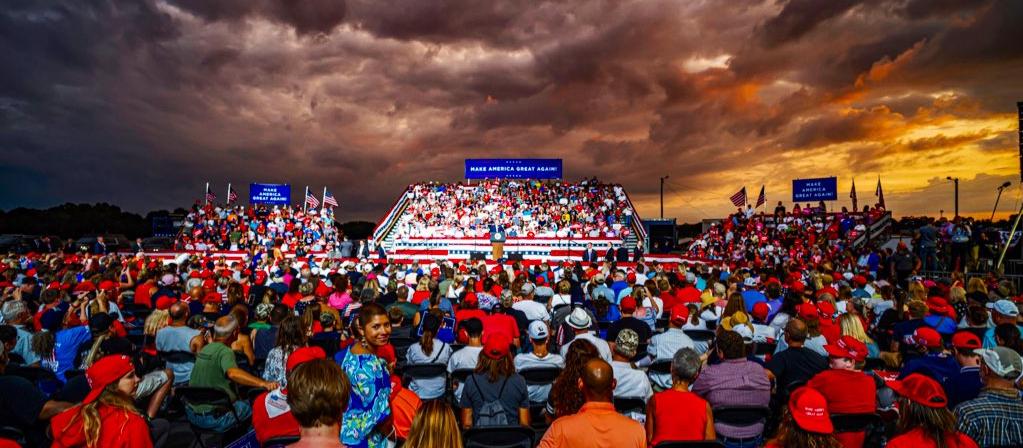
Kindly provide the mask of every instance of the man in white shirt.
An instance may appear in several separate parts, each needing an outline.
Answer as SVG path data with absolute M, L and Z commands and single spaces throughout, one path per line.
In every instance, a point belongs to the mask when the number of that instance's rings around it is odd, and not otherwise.
M 448 365 L 447 369 L 449 373 L 462 369 L 475 369 L 478 363 L 479 355 L 482 350 L 482 340 L 483 326 L 481 321 L 477 318 L 470 318 L 460 322 L 460 332 L 465 331 L 469 337 L 466 346 L 452 353 L 448 361 Z M 455 385 L 455 397 L 456 401 L 461 399 L 461 395 L 464 385 L 459 383 Z
M 529 321 L 535 321 L 550 322 L 550 315 L 545 305 L 534 300 L 535 286 L 531 283 L 526 283 L 522 285 L 519 295 L 515 296 L 512 308 L 523 312 Z
M 618 335 L 614 345 L 612 367 L 616 384 L 614 391 L 614 398 L 638 398 L 647 401 L 653 393 L 650 381 L 644 372 L 634 367 L 630 360 L 636 354 L 639 343 L 639 335 L 631 329 L 623 329 Z M 627 415 L 637 421 L 645 421 L 645 417 L 641 415 Z
M 612 358 L 610 346 L 607 342 L 592 333 L 589 329 L 592 323 L 590 316 L 583 307 L 576 307 L 564 322 L 575 332 L 575 337 L 561 346 L 561 357 L 565 356 L 572 342 L 578 339 L 583 339 L 593 344 L 597 349 L 601 358 L 610 363 Z
M 533 352 L 518 354 L 514 359 L 515 368 L 518 373 L 525 369 L 538 368 L 546 368 L 551 367 L 564 368 L 564 358 L 559 355 L 549 353 L 547 345 L 549 336 L 549 329 L 543 321 L 534 321 L 529 324 L 528 334 L 533 346 Z M 534 403 L 543 403 L 547 401 L 551 385 L 527 385 L 530 401 Z
M 767 324 L 767 320 L 770 313 L 770 306 L 765 302 L 759 302 L 754 305 L 751 313 L 753 318 L 752 326 L 753 328 L 753 342 L 759 343 L 768 342 L 774 342 L 777 338 L 777 334 L 775 328 Z
M 653 336 L 648 346 L 648 354 L 653 357 L 653 361 L 664 361 L 671 362 L 676 352 L 683 348 L 695 348 L 694 342 L 682 329 L 689 317 L 689 308 L 679 303 L 670 310 L 669 328 L 663 333 Z M 671 374 L 651 372 L 649 376 L 651 381 L 661 389 L 669 389 L 672 385 Z

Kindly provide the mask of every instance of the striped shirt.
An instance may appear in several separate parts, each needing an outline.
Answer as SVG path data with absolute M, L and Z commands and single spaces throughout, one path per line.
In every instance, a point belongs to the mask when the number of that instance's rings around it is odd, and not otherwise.
M 760 365 L 743 358 L 722 361 L 718 364 L 706 365 L 690 390 L 709 402 L 713 408 L 726 407 L 767 407 L 770 401 L 771 385 L 765 369 Z M 715 422 L 715 428 L 719 437 L 746 438 L 754 437 L 763 433 L 764 423 L 759 423 L 746 426 L 736 426 Z
M 968 435 L 981 447 L 992 447 L 1023 446 L 1023 405 L 1016 390 L 1006 391 L 987 389 L 983 389 L 976 399 L 964 402 L 955 408 L 955 414 L 958 430 Z

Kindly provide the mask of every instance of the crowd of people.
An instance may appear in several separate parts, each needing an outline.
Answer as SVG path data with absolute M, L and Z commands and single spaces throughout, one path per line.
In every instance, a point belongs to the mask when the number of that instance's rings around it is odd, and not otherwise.
M 168 435 L 180 425 L 232 439 L 252 431 L 260 444 L 286 440 L 294 446 L 459 447 L 479 429 L 528 428 L 527 444 L 548 447 L 646 447 L 674 441 L 715 441 L 726 447 L 1023 447 L 1023 362 L 1018 290 L 997 276 L 934 278 L 920 276 L 921 259 L 903 246 L 890 253 L 869 247 L 855 252 L 829 242 L 830 224 L 792 216 L 789 229 L 764 230 L 758 217 L 736 217 L 721 227 L 726 234 L 740 228 L 764 233 L 764 242 L 750 238 L 743 264 L 732 258 L 717 264 L 663 264 L 641 261 L 627 268 L 608 261 L 492 264 L 441 260 L 423 264 L 369 263 L 329 260 L 317 266 L 290 259 L 254 255 L 236 263 L 197 255 L 167 263 L 145 257 L 61 252 L 2 257 L 0 268 L 0 419 L 25 446 L 95 447 L 174 446 Z M 243 213 L 221 210 L 216 219 L 191 221 L 201 237 L 217 239 L 221 228 L 246 228 L 259 237 L 305 238 L 306 232 L 285 225 L 264 236 Z M 584 187 L 569 201 L 597 200 L 602 187 Z M 590 222 L 568 205 L 562 225 Z M 543 184 L 505 190 L 493 183 L 494 191 L 543 192 Z M 616 212 L 591 218 L 601 226 L 621 218 Z M 218 390 L 228 407 L 196 391 Z
M 610 238 L 621 238 L 629 232 L 634 212 L 621 185 L 603 184 L 594 178 L 577 182 L 526 180 L 485 180 L 470 184 L 458 183 L 423 183 L 411 185 L 406 193 L 408 205 L 396 226 L 398 238 L 487 237 L 493 232 L 503 231 L 507 237 Z

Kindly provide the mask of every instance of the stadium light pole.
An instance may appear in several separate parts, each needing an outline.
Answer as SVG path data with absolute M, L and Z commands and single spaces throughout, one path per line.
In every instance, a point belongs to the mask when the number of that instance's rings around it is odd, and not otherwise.
M 998 192 L 996 198 L 991 217 L 991 221 L 993 222 L 994 218 L 1003 190 L 1011 186 L 1011 181 L 1007 181 L 1000 185 L 997 189 Z
M 954 218 L 959 218 L 959 181 L 961 180 L 957 177 L 954 178 L 950 176 L 947 176 L 947 180 L 954 182 Z
M 664 220 L 664 181 L 670 177 L 670 175 L 666 175 L 660 178 L 660 219 Z

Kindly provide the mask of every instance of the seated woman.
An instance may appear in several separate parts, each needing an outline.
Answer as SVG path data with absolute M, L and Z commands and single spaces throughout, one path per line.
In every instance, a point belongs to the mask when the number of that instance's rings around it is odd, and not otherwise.
M 435 337 L 441 325 L 441 320 L 435 314 L 427 313 L 422 326 L 422 334 L 420 341 L 409 347 L 406 357 L 408 366 L 427 364 L 446 364 L 451 356 L 451 347 Z M 438 398 L 443 396 L 446 390 L 446 381 L 442 375 L 435 378 L 413 379 L 409 385 L 409 389 L 416 393 L 422 400 L 429 400 Z
M 276 345 L 268 354 L 263 375 L 264 380 L 272 382 L 278 382 L 282 387 L 286 387 L 286 366 L 289 355 L 296 350 L 306 346 L 307 339 L 305 329 L 302 324 L 301 319 L 295 316 L 289 316 L 282 321 L 277 334 Z
M 462 412 L 462 424 L 464 428 L 494 426 L 505 426 L 514 425 L 516 421 L 523 426 L 530 426 L 529 399 L 527 386 L 523 377 L 516 373 L 510 352 L 511 340 L 503 333 L 495 333 L 488 338 L 481 352 L 478 365 L 475 371 L 466 381 L 460 401 Z
M 806 447 L 825 448 L 842 448 L 841 443 L 834 437 L 834 430 L 827 407 L 827 403 L 824 397 L 814 389 L 807 387 L 802 387 L 792 392 L 790 399 L 782 418 L 777 437 L 766 444 L 764 448 L 802 448 Z
M 92 389 L 79 406 L 73 407 L 54 417 L 49 424 L 54 438 L 53 447 L 129 447 L 148 448 L 153 446 L 148 425 L 145 419 L 134 407 L 134 396 L 140 380 L 135 374 L 133 363 L 129 357 L 120 355 L 102 357 L 90 366 L 85 374 Z
M 690 391 L 689 387 L 696 379 L 699 374 L 702 363 L 699 354 L 691 348 L 684 348 L 677 351 L 672 360 L 671 369 L 672 387 L 651 397 L 647 404 L 646 425 L 647 437 L 651 447 L 666 441 L 688 441 L 715 440 L 716 436 L 714 426 L 712 410 L 708 402 Z

